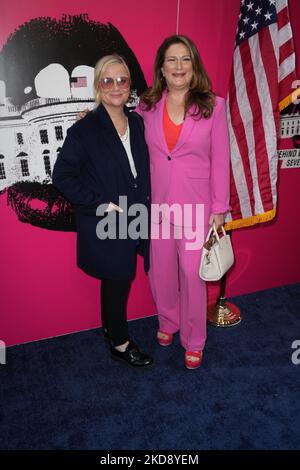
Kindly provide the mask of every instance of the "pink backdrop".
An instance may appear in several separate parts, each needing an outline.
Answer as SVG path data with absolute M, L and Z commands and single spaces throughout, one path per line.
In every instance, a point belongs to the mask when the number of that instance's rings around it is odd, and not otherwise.
M 1 296 L 0 339 L 11 345 L 97 327 L 100 321 L 100 306 L 99 283 L 76 268 L 75 234 L 49 231 L 20 223 L 15 214 L 6 204 L 6 195 L 0 197 L 1 239 Z M 0 0 L 1 11 L 0 28 L 0 46 L 4 43 L 11 32 L 25 21 L 41 16 L 60 18 L 63 13 L 73 14 L 88 13 L 90 18 L 106 23 L 110 21 L 117 27 L 135 54 L 145 74 L 146 80 L 150 85 L 155 52 L 163 38 L 176 32 L 177 23 L 180 33 L 188 35 L 196 42 L 218 94 L 226 97 L 231 65 L 239 5 L 239 0 L 200 0 L 180 0 L 179 14 L 177 18 L 178 0 L 138 0 L 102 2 L 74 0 L 70 2 L 58 0 L 30 0 L 23 2 L 16 0 Z M 279 171 L 279 196 L 278 215 L 275 221 L 260 226 L 236 231 L 233 236 L 237 264 L 228 277 L 227 296 L 233 296 L 299 281 L 300 246 L 295 235 L 300 228 L 299 205 L 296 190 L 300 184 L 300 169 Z M 129 319 L 155 314 L 147 278 L 144 274 L 139 260 L 137 276 L 133 285 L 129 301 Z M 290 10 L 296 50 L 300 63 L 300 27 L 296 20 L 300 13 L 300 1 L 290 0 Z M 290 259 L 289 243 L 293 236 L 294 259 Z M 209 289 L 210 298 L 218 293 L 215 286 Z

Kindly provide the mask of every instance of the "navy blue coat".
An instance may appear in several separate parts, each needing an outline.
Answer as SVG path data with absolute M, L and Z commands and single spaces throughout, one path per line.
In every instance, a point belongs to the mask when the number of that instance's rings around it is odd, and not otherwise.
M 67 136 L 55 164 L 52 177 L 53 183 L 73 206 L 75 211 L 77 230 L 77 263 L 80 268 L 90 275 L 99 278 L 122 280 L 134 279 L 136 267 L 137 252 L 144 256 L 144 266 L 146 273 L 149 268 L 149 239 L 136 241 L 129 238 L 123 239 L 109 239 L 101 240 L 97 237 L 96 227 L 102 216 L 96 216 L 96 210 L 99 205 L 111 202 L 119 205 L 119 196 L 127 196 L 128 204 L 141 203 L 146 205 L 150 215 L 150 176 L 148 148 L 145 141 L 142 120 L 135 112 L 130 112 L 124 107 L 129 122 L 131 149 L 137 173 L 137 179 L 133 177 L 126 152 L 114 126 L 104 106 L 100 104 L 98 107 L 68 129 Z M 115 212 L 117 229 L 120 215 Z

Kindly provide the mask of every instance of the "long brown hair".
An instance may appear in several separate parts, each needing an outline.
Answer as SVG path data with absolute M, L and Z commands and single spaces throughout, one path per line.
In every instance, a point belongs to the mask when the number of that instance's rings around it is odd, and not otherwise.
M 156 55 L 154 67 L 154 75 L 152 87 L 146 90 L 141 97 L 141 103 L 146 110 L 150 110 L 161 99 L 163 91 L 167 88 L 167 84 L 162 74 L 161 69 L 164 63 L 166 51 L 171 45 L 181 43 L 186 46 L 190 54 L 193 68 L 193 74 L 188 93 L 186 94 L 185 109 L 185 114 L 189 110 L 190 115 L 194 116 L 207 118 L 211 116 L 215 102 L 215 95 L 211 89 L 211 81 L 204 67 L 197 48 L 191 39 L 182 35 L 174 35 L 165 39 L 159 48 Z

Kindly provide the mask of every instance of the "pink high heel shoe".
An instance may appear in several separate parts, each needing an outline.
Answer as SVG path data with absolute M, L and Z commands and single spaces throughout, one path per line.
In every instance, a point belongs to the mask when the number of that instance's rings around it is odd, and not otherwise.
M 171 333 L 166 333 L 159 330 L 157 332 L 157 337 L 158 343 L 162 346 L 167 346 L 171 344 L 173 340 L 173 334 Z

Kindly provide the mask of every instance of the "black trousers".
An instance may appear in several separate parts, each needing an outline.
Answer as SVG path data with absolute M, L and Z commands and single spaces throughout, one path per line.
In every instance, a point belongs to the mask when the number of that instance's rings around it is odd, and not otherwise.
M 123 344 L 128 341 L 129 337 L 128 333 L 127 314 L 127 302 L 131 285 L 131 281 L 127 280 L 119 280 L 101 279 L 101 306 L 102 326 L 107 332 L 113 346 L 117 346 Z

